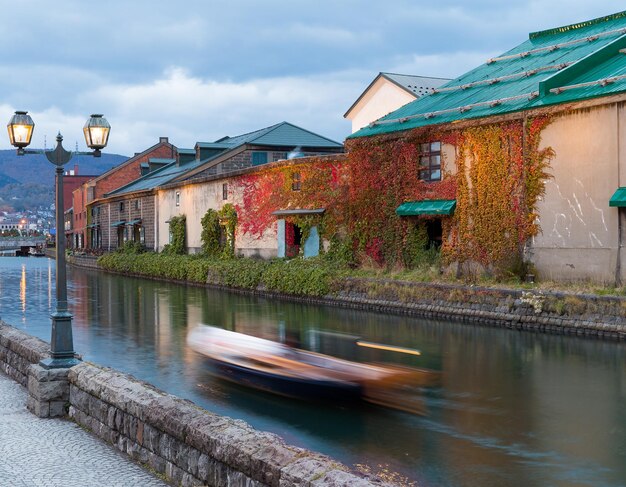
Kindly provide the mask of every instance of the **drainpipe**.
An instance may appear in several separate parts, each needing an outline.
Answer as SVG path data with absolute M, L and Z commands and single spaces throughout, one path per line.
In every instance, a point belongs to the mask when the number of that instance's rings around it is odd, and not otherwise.
M 159 233 L 159 220 L 158 216 L 159 214 L 158 193 L 158 189 L 155 193 L 153 207 L 154 205 L 154 252 L 158 251 Z
M 107 248 L 109 252 L 111 249 L 111 204 L 109 203 L 107 204 L 108 222 L 108 244 Z
M 526 208 L 526 179 L 527 144 L 527 132 L 526 134 L 528 118 L 525 112 L 522 119 L 522 147 L 523 171 L 524 171 L 522 175 L 524 183 L 522 198 L 521 205 L 522 203 L 522 208 Z M 530 239 L 527 239 L 522 245 L 519 250 L 522 261 L 525 261 L 526 257 L 526 251 L 530 243 Z M 525 280 L 527 276 L 523 276 Z
M 615 287 L 621 287 L 622 283 L 621 274 L 621 264 L 622 256 L 621 250 L 623 239 L 623 227 L 622 222 L 624 210 L 618 206 L 618 224 L 617 247 L 616 259 L 615 282 Z M 620 104 L 616 104 L 616 119 L 617 141 L 617 176 L 618 188 L 621 187 L 620 176 L 620 157 L 621 153 L 620 148 L 621 148 L 620 139 Z

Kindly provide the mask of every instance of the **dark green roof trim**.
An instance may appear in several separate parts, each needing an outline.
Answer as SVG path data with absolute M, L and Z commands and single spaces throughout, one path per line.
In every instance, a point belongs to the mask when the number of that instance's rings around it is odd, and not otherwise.
M 529 39 L 535 39 L 542 36 L 558 34 L 595 25 L 604 23 L 608 21 L 626 18 L 626 11 L 621 12 L 577 23 L 541 31 L 534 32 L 529 34 Z
M 615 192 L 609 201 L 609 207 L 626 207 L 626 187 L 619 187 Z
M 396 214 L 399 216 L 421 216 L 452 215 L 456 207 L 456 200 L 425 200 L 421 201 L 405 202 L 396 209 Z
M 197 142 L 196 145 L 198 148 L 205 149 L 203 148 L 219 149 L 223 150 L 224 149 L 228 149 L 232 148 L 232 145 L 224 143 L 217 143 L 201 142 Z
M 551 89 L 557 88 L 566 84 L 571 80 L 586 73 L 593 68 L 603 63 L 612 58 L 619 53 L 620 49 L 626 48 L 626 34 L 625 34 L 563 69 L 550 76 L 539 83 L 539 96 L 544 97 L 548 95 Z
M 136 219 L 129 221 L 125 223 L 127 226 L 131 226 L 138 225 L 142 223 L 142 219 Z
M 158 164 L 171 164 L 169 163 L 175 162 L 175 159 L 167 158 L 149 158 L 149 163 Z

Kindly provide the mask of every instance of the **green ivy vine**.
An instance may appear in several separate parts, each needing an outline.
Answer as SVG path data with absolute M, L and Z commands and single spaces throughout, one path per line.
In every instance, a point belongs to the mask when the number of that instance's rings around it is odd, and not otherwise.
M 172 239 L 171 243 L 164 246 L 163 253 L 170 255 L 182 255 L 186 253 L 186 215 L 181 215 L 176 217 L 172 217 L 170 220 L 170 231 L 172 235 Z

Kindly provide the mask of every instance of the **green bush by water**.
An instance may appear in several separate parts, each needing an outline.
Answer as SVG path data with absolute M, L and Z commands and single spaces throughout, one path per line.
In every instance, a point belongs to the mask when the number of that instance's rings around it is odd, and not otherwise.
M 139 254 L 114 252 L 98 258 L 98 266 L 116 272 L 168 279 L 212 284 L 245 289 L 256 289 L 263 286 L 267 290 L 290 294 L 322 296 L 330 293 L 341 272 L 336 267 L 322 258 L 262 261 L 243 258 L 223 259 L 198 256 L 157 254 L 151 252 Z

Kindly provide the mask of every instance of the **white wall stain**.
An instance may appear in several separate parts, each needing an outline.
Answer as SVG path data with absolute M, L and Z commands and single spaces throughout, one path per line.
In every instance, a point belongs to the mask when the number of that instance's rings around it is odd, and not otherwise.
M 595 211 L 599 213 L 605 232 L 609 233 L 608 232 L 608 227 L 605 220 L 604 210 L 603 210 L 596 205 L 593 199 L 585 190 L 584 184 L 579 180 L 580 179 L 575 178 L 575 182 L 585 191 L 585 196 Z
M 594 232 L 589 232 L 590 241 L 592 249 L 594 246 L 595 248 L 594 241 L 598 244 L 598 246 L 603 247 L 603 246 L 602 242 L 598 239 Z
M 567 216 L 562 213 L 553 213 L 554 221 L 553 227 L 550 233 L 550 236 L 555 237 L 561 240 L 562 245 L 565 245 L 566 240 L 564 236 L 559 232 L 559 223 L 561 218 L 567 224 Z M 565 231 L 569 231 L 566 225 L 565 227 Z

